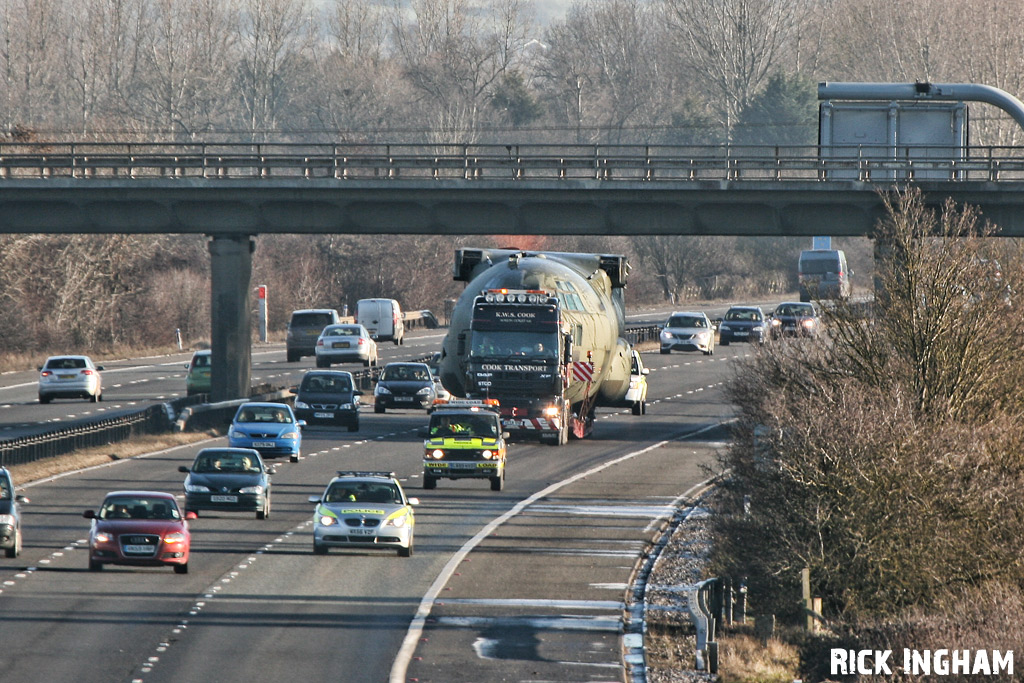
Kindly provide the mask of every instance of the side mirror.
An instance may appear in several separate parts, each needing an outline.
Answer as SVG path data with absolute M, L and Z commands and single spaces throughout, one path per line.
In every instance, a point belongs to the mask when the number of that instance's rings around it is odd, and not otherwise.
M 320 503 L 322 498 L 318 495 L 313 495 L 308 497 L 308 502 L 313 503 Z
M 198 519 L 198 514 L 194 511 L 190 510 L 185 513 L 184 519 L 189 520 L 193 520 Z
M 413 506 L 418 505 L 420 504 L 420 500 L 418 498 L 414 497 L 410 497 L 409 499 L 408 497 L 408 504 Z
M 307 424 L 305 420 L 298 420 L 295 424 L 299 427 L 303 427 Z
M 104 366 L 96 366 L 96 370 L 98 371 L 102 371 L 105 369 Z
M 364 394 L 365 393 L 359 390 L 355 390 L 353 393 L 354 396 L 363 396 Z
M 191 366 L 189 365 L 191 364 L 187 363 L 182 366 L 186 369 L 187 369 Z
M 21 504 L 25 504 L 30 503 L 30 499 L 23 495 L 19 494 L 15 496 L 15 501 Z
M 649 369 L 645 367 L 641 372 L 641 374 L 645 376 L 648 375 L 649 375 L 650 370 Z
M 274 475 L 277 473 L 276 472 L 275 468 L 271 467 L 267 467 L 265 471 L 267 475 Z
M 503 431 L 501 437 L 502 435 L 502 439 L 509 439 L 510 437 L 510 433 L 506 431 Z
M 178 467 L 178 471 L 182 473 L 190 473 L 191 469 L 187 466 L 183 465 Z
M 83 512 L 83 517 L 89 519 L 95 519 L 97 518 L 94 510 L 87 510 Z

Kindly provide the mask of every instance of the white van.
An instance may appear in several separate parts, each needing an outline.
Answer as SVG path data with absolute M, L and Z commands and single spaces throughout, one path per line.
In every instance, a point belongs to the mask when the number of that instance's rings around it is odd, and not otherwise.
M 356 307 L 356 322 L 365 327 L 373 339 L 379 341 L 393 341 L 395 345 L 404 344 L 404 327 L 403 314 L 397 301 L 393 299 L 380 298 L 360 299 Z
M 799 256 L 798 271 L 800 302 L 807 302 L 813 299 L 830 299 L 847 300 L 851 293 L 851 277 L 853 273 L 848 269 L 845 253 L 841 250 L 827 249 L 803 250 Z

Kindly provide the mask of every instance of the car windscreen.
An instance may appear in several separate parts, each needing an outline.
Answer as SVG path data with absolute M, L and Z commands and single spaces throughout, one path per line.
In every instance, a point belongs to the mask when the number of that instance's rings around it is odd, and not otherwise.
M 728 321 L 758 321 L 762 318 L 756 311 L 746 310 L 729 310 L 726 314 L 724 319 Z
M 350 379 L 346 376 L 342 377 L 321 375 L 307 375 L 303 380 L 299 389 L 299 393 L 347 393 L 351 391 L 352 387 Z
M 381 380 L 390 381 L 430 381 L 430 375 L 429 371 L 425 365 L 420 366 L 414 365 L 388 365 L 385 369 L 381 376 Z
M 201 453 L 193 464 L 192 471 L 199 474 L 232 473 L 256 473 L 261 471 L 258 457 L 250 453 L 241 453 L 226 451 L 212 451 L 214 452 Z
M 325 327 L 333 322 L 332 317 L 329 313 L 294 313 L 290 323 L 291 327 Z
M 105 500 L 98 516 L 102 519 L 180 519 L 180 514 L 174 502 L 164 498 L 152 498 L 140 496 L 119 496 L 117 497 L 110 497 Z
M 390 483 L 339 482 L 331 485 L 325 497 L 325 502 L 330 503 L 348 502 L 394 504 L 402 504 L 401 496 L 397 487 Z
M 248 423 L 288 423 L 292 422 L 291 416 L 287 410 L 283 408 L 279 408 L 260 406 L 246 407 L 241 408 L 235 418 L 237 422 Z
M 696 316 L 672 316 L 669 320 L 666 326 L 668 327 L 683 328 L 701 328 L 706 327 L 704 318 Z
M 463 436 L 468 437 L 497 438 L 499 430 L 497 421 L 493 416 L 489 417 L 485 415 L 449 414 L 442 412 L 431 416 L 429 431 L 430 437 L 454 437 Z

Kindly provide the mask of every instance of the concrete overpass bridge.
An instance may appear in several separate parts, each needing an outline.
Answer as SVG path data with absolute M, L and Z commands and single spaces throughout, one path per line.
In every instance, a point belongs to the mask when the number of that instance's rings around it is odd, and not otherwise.
M 938 206 L 948 199 L 974 205 L 1007 236 L 1024 236 L 1024 152 L 1017 148 L 990 147 L 887 149 L 872 148 L 647 146 L 567 145 L 210 144 L 66 142 L 62 143 L 0 143 L 0 233 L 196 233 L 210 236 L 214 367 L 213 401 L 244 396 L 249 388 L 251 257 L 254 235 L 272 233 L 416 234 L 765 235 L 869 235 L 883 211 L 883 194 L 912 184 L 923 191 L 926 202 Z

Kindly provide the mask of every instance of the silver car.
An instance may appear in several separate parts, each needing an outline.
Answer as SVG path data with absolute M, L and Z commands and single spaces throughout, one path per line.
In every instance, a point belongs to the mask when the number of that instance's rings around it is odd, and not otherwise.
M 414 541 L 414 515 L 412 506 L 420 502 L 415 498 L 407 498 L 393 472 L 365 471 L 339 471 L 320 496 L 310 496 L 309 501 L 315 504 L 313 550 L 315 554 L 326 554 L 331 547 L 369 549 L 395 549 L 400 557 L 412 556 Z
M 38 395 L 40 403 L 45 404 L 56 398 L 86 398 L 93 402 L 102 401 L 102 383 L 100 373 L 104 367 L 95 365 L 88 356 L 78 355 L 50 356 L 43 365 L 39 367 Z
M 336 324 L 325 327 L 317 340 L 315 347 L 316 365 L 320 368 L 330 367 L 332 363 L 353 362 L 362 362 L 364 366 L 376 366 L 378 362 L 378 351 L 376 342 L 371 338 L 369 333 L 363 325 L 353 324 Z
M 715 346 L 715 331 L 706 314 L 700 311 L 694 312 L 676 312 L 671 315 L 660 333 L 660 353 L 669 354 L 672 350 L 693 351 L 700 351 L 705 355 L 713 355 Z

